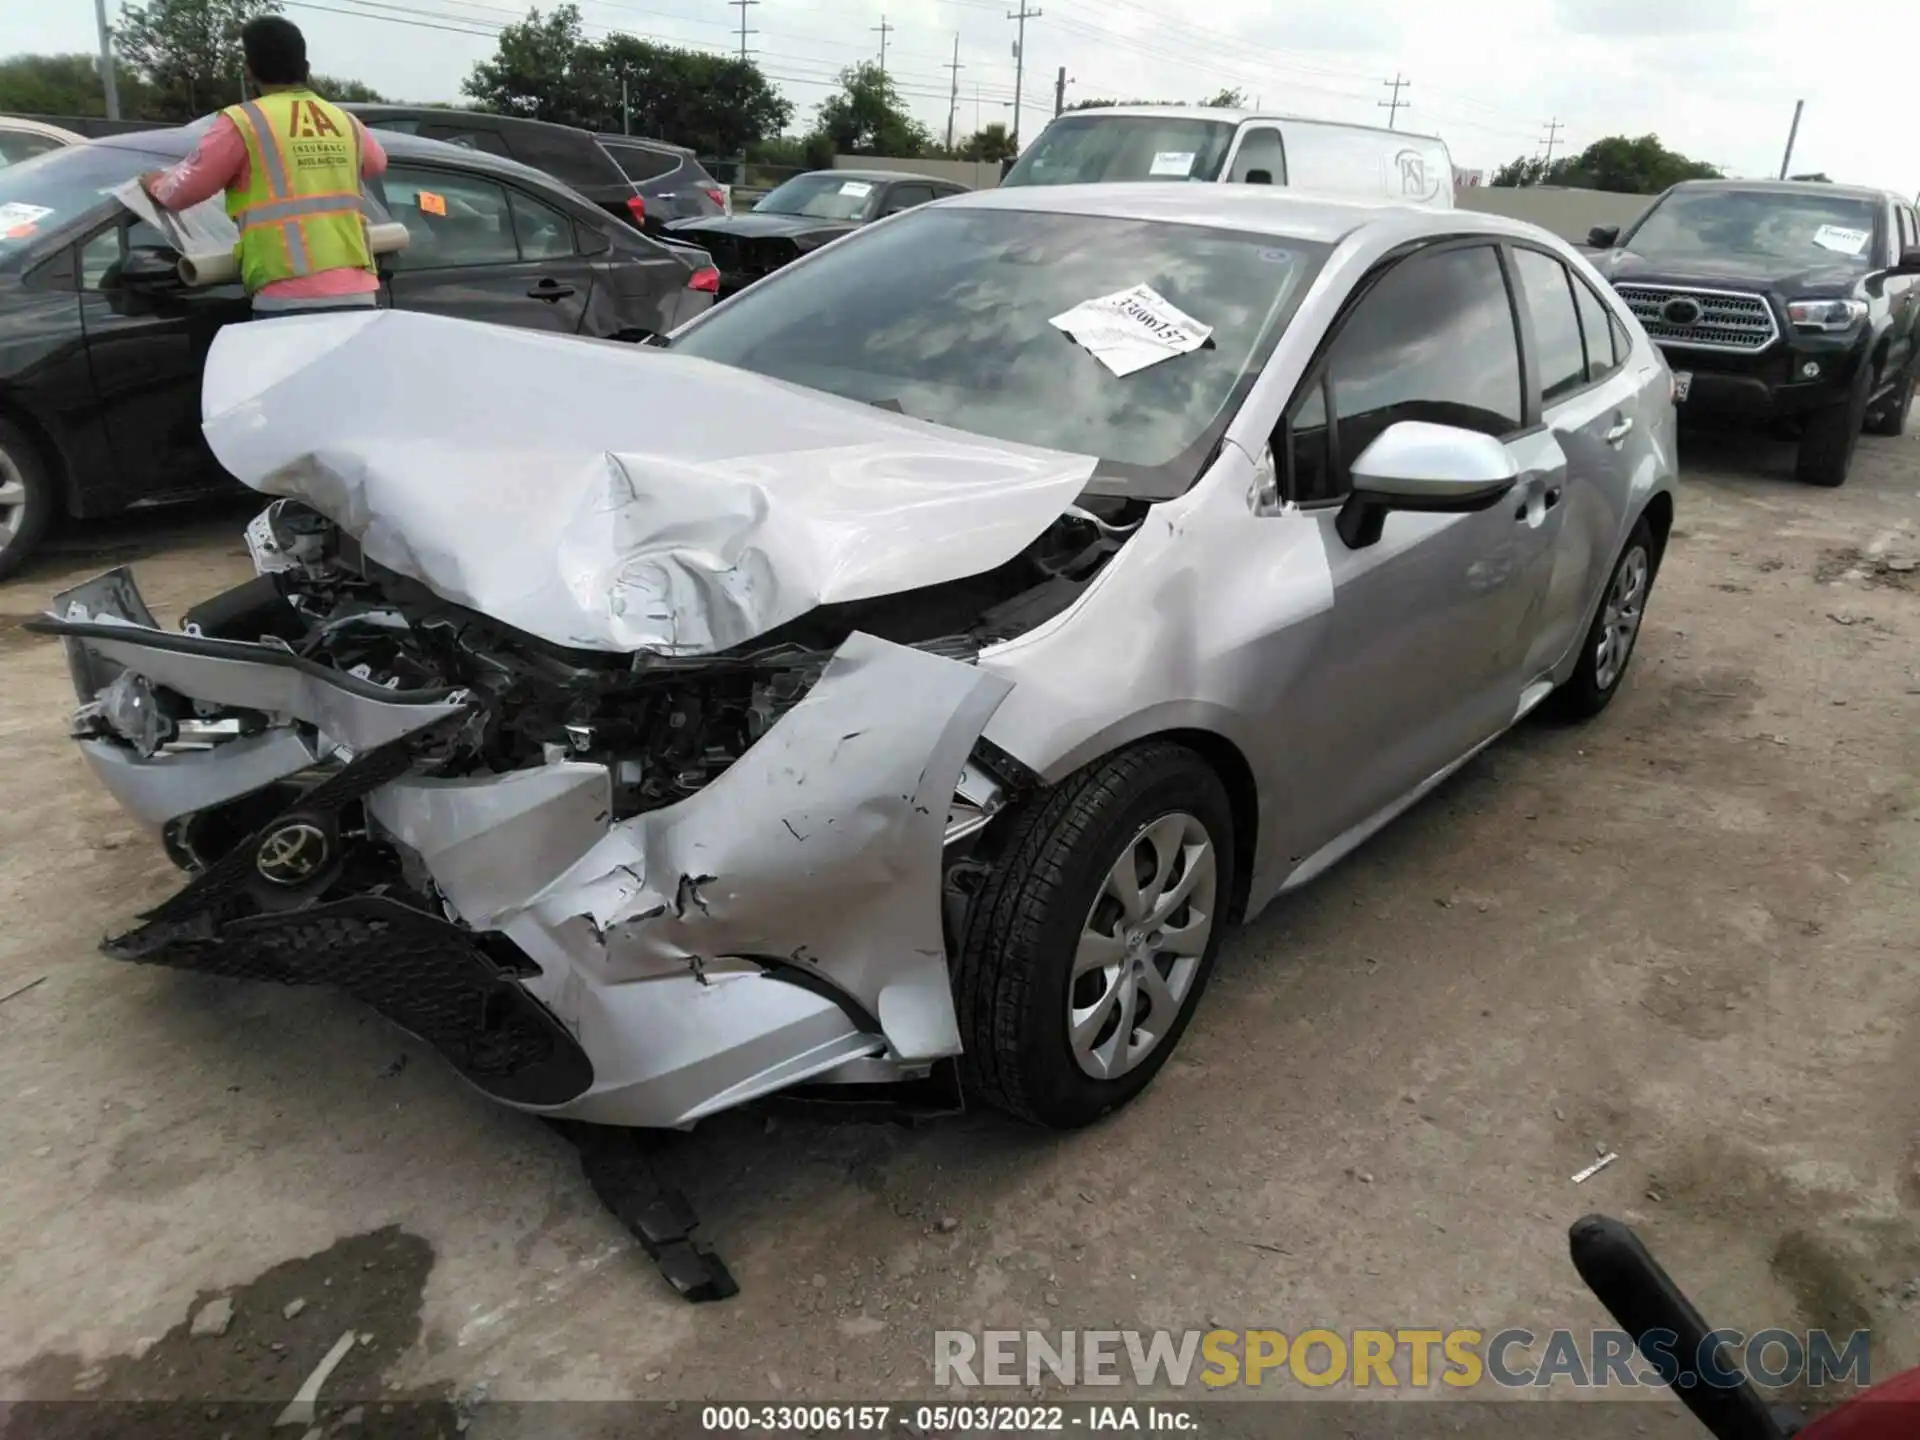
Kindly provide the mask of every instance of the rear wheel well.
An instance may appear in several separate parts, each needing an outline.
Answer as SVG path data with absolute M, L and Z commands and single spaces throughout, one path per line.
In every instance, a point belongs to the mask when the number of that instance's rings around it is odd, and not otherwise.
M 1663 491 L 1653 496 L 1643 511 L 1643 517 L 1649 526 L 1654 542 L 1654 569 L 1657 573 L 1664 555 L 1674 518 L 1674 504 L 1671 494 Z
M 75 513 L 72 473 L 66 457 L 43 425 L 26 409 L 13 402 L 4 393 L 0 393 L 0 418 L 21 431 L 34 446 L 36 455 L 46 469 L 57 490 L 59 501 L 54 524 Z

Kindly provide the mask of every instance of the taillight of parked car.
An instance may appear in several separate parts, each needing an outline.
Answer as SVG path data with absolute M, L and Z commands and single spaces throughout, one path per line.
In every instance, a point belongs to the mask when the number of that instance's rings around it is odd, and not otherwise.
M 688 288 L 717 296 L 720 286 L 720 271 L 711 265 L 697 269 L 688 280 Z
M 705 193 L 713 202 L 724 210 L 726 206 L 726 194 L 723 189 L 716 188 L 706 188 Z
M 635 193 L 627 198 L 625 202 L 633 222 L 637 225 L 644 225 L 646 217 L 646 206 L 645 199 L 642 195 Z

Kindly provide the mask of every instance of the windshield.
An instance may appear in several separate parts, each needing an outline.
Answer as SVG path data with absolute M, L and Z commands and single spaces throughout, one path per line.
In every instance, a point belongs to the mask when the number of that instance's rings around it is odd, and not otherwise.
M 674 337 L 672 349 L 990 437 L 1100 457 L 1101 490 L 1153 499 L 1179 494 L 1192 483 L 1330 247 L 1312 242 L 1129 219 L 960 208 L 909 212 L 760 282 Z M 1120 375 L 1050 321 L 1077 306 L 1143 285 L 1212 333 L 1202 346 Z
M 1745 256 L 1786 263 L 1801 269 L 1818 263 L 1847 264 L 1865 270 L 1873 264 L 1876 207 L 1870 200 L 1840 195 L 1796 194 L 1775 191 L 1707 190 L 1691 192 L 1681 190 L 1670 195 L 1651 210 L 1623 244 L 1637 254 L 1682 257 Z
M 1087 115 L 1061 117 L 1051 122 L 1000 182 L 1003 186 L 1190 179 L 1209 181 L 1216 179 L 1237 127 L 1228 122 L 1187 118 L 1148 116 Z
M 164 157 L 96 142 L 83 145 L 64 146 L 0 169 L 0 262 L 14 257 L 36 242 L 83 215 L 106 205 L 105 191 L 148 170 L 165 165 Z
M 837 175 L 833 172 L 816 172 L 795 177 L 775 188 L 753 207 L 755 213 L 801 216 L 834 220 L 857 220 L 863 217 L 877 182 Z

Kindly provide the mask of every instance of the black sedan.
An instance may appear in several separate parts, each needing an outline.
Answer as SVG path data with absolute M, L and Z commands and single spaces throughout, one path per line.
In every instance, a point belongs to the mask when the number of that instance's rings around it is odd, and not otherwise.
M 249 302 L 238 283 L 191 289 L 180 282 L 164 237 L 105 194 L 115 185 L 184 157 L 194 141 L 190 130 L 171 129 L 118 136 L 55 151 L 0 171 L 0 577 L 18 567 L 58 515 L 94 516 L 227 484 L 200 436 L 200 382 L 205 356 L 220 326 L 250 317 Z M 711 304 L 719 280 L 705 253 L 691 245 L 645 237 L 536 170 L 473 150 L 399 134 L 386 134 L 390 166 L 379 188 L 393 217 L 408 226 L 409 246 L 381 260 L 383 305 L 629 342 L 667 333 Z
M 805 253 L 870 222 L 943 197 L 966 193 L 966 186 L 913 173 L 872 170 L 837 169 L 796 175 L 770 192 L 748 212 L 678 221 L 667 226 L 671 235 L 697 243 L 711 254 L 721 273 L 720 295 L 729 295 Z

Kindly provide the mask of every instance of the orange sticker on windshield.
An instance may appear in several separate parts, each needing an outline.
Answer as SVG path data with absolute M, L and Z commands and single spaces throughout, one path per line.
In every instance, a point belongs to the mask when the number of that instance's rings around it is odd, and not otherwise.
M 35 234 L 38 228 L 35 224 L 27 223 L 14 226 L 0 233 L 0 238 L 11 240 L 16 240 L 29 238 Z
M 447 213 L 447 203 L 442 195 L 432 192 L 418 192 L 418 204 L 421 211 L 428 214 L 445 217 Z

